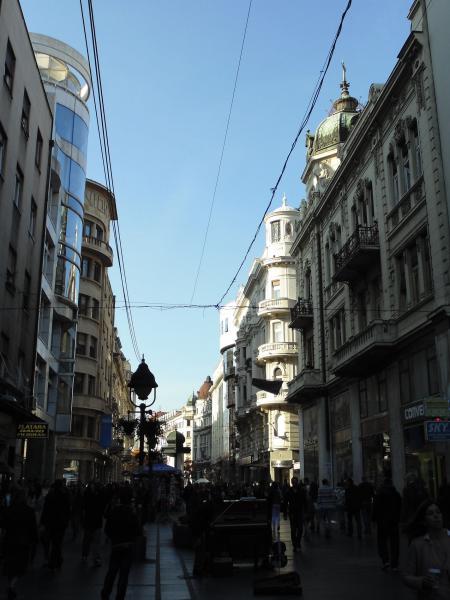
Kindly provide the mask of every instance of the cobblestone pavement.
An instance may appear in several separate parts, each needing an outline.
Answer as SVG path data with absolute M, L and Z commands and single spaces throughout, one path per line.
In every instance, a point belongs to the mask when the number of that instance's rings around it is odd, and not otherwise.
M 399 573 L 381 571 L 374 537 L 359 540 L 348 538 L 339 532 L 334 531 L 331 540 L 311 533 L 309 541 L 304 541 L 301 552 L 294 554 L 289 538 L 289 526 L 287 521 L 281 521 L 281 539 L 286 542 L 287 548 L 288 565 L 281 572 L 298 570 L 302 579 L 303 597 L 307 600 L 409 600 L 415 597 L 403 587 Z M 207 577 L 199 580 L 190 578 L 193 564 L 193 552 L 189 550 L 177 550 L 172 544 L 171 526 L 167 524 L 152 524 L 147 529 L 147 556 L 150 561 L 133 565 L 126 600 L 236 600 L 253 596 L 252 584 L 255 577 L 267 575 L 271 573 L 259 571 L 255 573 L 251 567 L 235 567 L 232 576 L 220 578 Z M 107 562 L 108 548 L 106 542 L 101 546 L 105 560 L 101 568 L 81 563 L 80 552 L 81 539 L 75 542 L 69 541 L 65 543 L 64 552 L 65 562 L 60 572 L 52 574 L 42 565 L 42 555 L 38 554 L 32 568 L 19 585 L 19 598 L 51 600 L 86 600 L 99 599 Z M 0 598 L 6 597 L 1 592 Z

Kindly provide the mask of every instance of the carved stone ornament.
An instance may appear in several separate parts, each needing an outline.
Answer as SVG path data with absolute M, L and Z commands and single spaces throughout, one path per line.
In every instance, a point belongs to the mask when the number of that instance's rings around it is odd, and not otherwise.
M 425 100 L 425 96 L 423 86 L 423 63 L 417 70 L 414 74 L 412 78 L 415 88 L 416 98 L 419 114 L 421 110 L 426 109 Z
M 400 119 L 396 124 L 394 130 L 394 139 L 397 145 L 400 145 L 405 142 L 405 125 L 404 120 Z
M 329 226 L 329 237 L 332 242 L 335 242 L 338 236 L 341 229 L 341 228 L 339 224 L 335 222 L 331 222 Z

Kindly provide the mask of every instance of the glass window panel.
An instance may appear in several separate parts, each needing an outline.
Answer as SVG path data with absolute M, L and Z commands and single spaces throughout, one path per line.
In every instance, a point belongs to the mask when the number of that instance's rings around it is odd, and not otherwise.
M 57 103 L 56 108 L 56 131 L 59 136 L 76 147 L 85 155 L 87 152 L 88 128 L 83 119 L 67 107 Z
M 56 271 L 56 281 L 55 290 L 56 294 L 63 296 L 75 304 L 76 304 L 78 298 L 79 282 L 80 272 L 77 266 L 73 263 L 64 259 L 62 256 L 58 256 L 58 259 Z
M 81 260 L 80 256 L 77 251 L 70 247 L 69 247 L 62 243 L 61 242 L 58 246 L 58 255 L 63 257 L 73 262 L 78 266 L 80 266 L 81 262 Z
M 72 142 L 85 156 L 87 155 L 88 137 L 88 128 L 86 124 L 83 120 L 79 115 L 74 115 L 74 121 L 73 138 Z
M 83 220 L 79 215 L 64 205 L 61 206 L 61 221 L 60 240 L 66 244 L 71 246 L 76 249 L 81 253 L 81 248 L 83 225 Z

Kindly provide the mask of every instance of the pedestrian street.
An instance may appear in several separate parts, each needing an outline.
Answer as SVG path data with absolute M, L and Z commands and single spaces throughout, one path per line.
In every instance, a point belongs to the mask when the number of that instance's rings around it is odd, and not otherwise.
M 301 551 L 294 554 L 290 541 L 289 522 L 282 519 L 280 537 L 287 545 L 288 565 L 279 572 L 287 572 L 297 568 L 300 574 L 303 588 L 303 597 L 307 600 L 380 600 L 411 600 L 415 597 L 402 583 L 400 573 L 384 572 L 380 569 L 374 536 L 359 541 L 355 538 L 350 539 L 339 531 L 333 530 L 331 540 L 311 532 L 308 540 L 303 540 Z M 253 597 L 253 582 L 255 577 L 265 577 L 277 571 L 255 570 L 250 566 L 234 568 L 232 576 L 222 577 L 209 576 L 198 579 L 191 578 L 194 556 L 193 549 L 176 549 L 172 542 L 171 523 L 152 524 L 146 526 L 147 540 L 147 562 L 136 562 L 131 569 L 126 599 L 134 600 L 234 600 Z M 83 565 L 80 555 L 81 539 L 72 542 L 69 538 L 64 544 L 64 563 L 60 571 L 51 574 L 44 566 L 42 554 L 39 550 L 33 565 L 18 586 L 18 599 L 67 600 L 88 600 L 99 599 L 107 564 L 109 551 L 107 543 L 102 544 L 103 563 L 101 567 L 93 567 L 91 561 Z M 405 559 L 406 546 L 402 544 L 401 564 Z M 275 597 L 264 596 L 269 600 Z

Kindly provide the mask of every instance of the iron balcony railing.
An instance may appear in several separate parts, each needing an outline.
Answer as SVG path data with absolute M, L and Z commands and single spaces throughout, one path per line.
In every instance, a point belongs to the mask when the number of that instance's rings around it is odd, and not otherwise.
M 302 328 L 310 322 L 313 318 L 313 306 L 311 301 L 299 298 L 297 302 L 294 306 L 290 311 L 291 315 L 291 320 L 290 327 L 295 328 Z
M 369 226 L 358 225 L 353 233 L 338 253 L 334 255 L 335 261 L 336 273 L 337 273 L 346 266 L 351 259 L 361 250 L 370 249 L 379 247 L 379 234 L 377 225 Z

